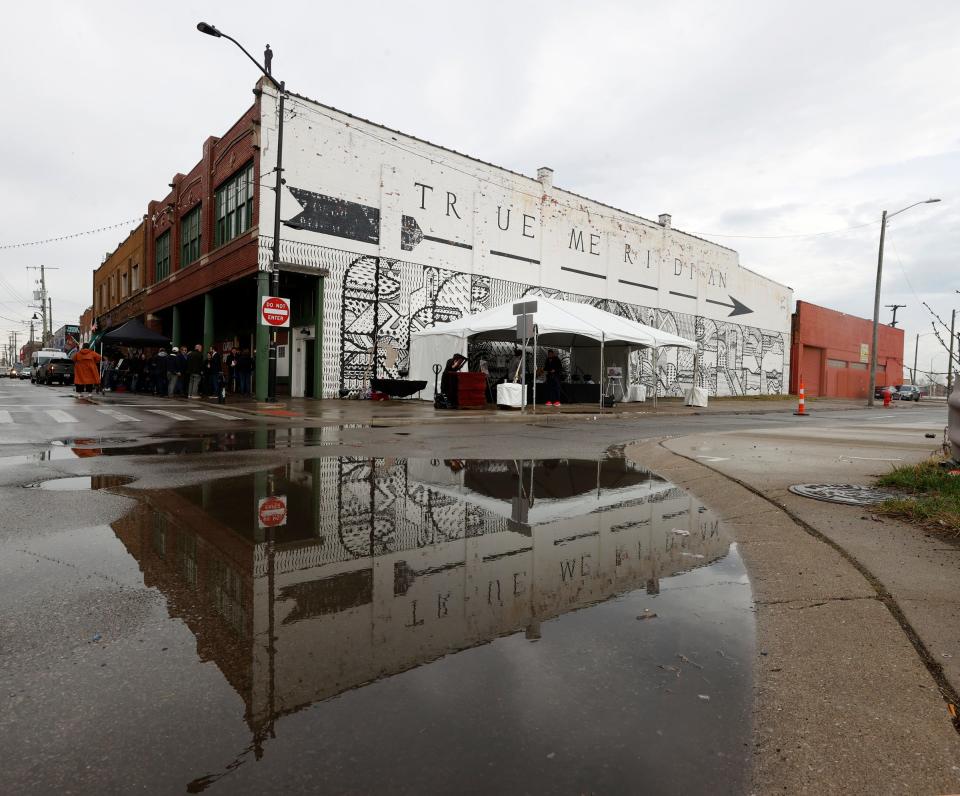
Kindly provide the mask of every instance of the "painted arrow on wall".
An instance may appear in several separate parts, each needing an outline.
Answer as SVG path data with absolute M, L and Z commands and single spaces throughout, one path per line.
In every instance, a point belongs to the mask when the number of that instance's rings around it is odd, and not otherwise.
M 287 186 L 290 192 L 302 207 L 301 212 L 286 224 L 291 227 L 374 244 L 379 244 L 380 212 L 377 208 L 317 193 L 303 189 Z
M 754 311 L 732 296 L 728 296 L 731 303 L 724 302 L 710 299 L 706 299 L 706 302 L 720 306 L 729 307 L 733 309 L 728 316 L 729 317 L 751 313 Z
M 425 234 L 414 217 L 403 214 L 401 228 L 401 248 L 405 251 L 411 251 L 420 243 L 424 240 L 451 246 L 467 249 L 473 249 L 472 245 L 453 240 L 438 237 Z

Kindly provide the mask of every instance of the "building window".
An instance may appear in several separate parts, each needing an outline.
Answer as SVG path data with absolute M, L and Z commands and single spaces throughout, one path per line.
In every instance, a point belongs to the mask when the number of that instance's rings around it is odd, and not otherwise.
M 185 267 L 198 259 L 200 255 L 201 229 L 201 206 L 199 205 L 181 219 L 181 247 L 180 268 Z
M 170 272 L 170 233 L 169 230 L 156 239 L 156 257 L 155 262 L 156 266 L 155 277 L 155 281 L 159 281 L 167 277 Z
M 849 365 L 850 369 L 857 370 L 866 370 L 868 366 L 864 363 L 856 362 L 850 362 Z
M 129 281 L 128 273 L 124 272 L 121 276 L 121 298 L 125 298 L 128 293 L 128 287 Z
M 843 369 L 847 367 L 847 361 L 843 360 L 832 359 L 828 358 L 827 363 L 828 367 L 832 368 Z
M 135 291 L 139 290 L 140 286 L 139 264 L 134 264 L 131 268 L 131 291 Z
M 217 190 L 215 196 L 215 245 L 219 246 L 237 237 L 252 226 L 254 189 L 253 182 L 253 164 L 251 163 L 221 185 Z

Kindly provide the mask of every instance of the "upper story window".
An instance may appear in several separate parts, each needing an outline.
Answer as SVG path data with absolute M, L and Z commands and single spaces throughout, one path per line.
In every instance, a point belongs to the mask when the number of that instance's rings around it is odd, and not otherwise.
M 131 268 L 131 291 L 136 291 L 140 289 L 140 279 L 139 264 L 133 264 Z
M 124 272 L 121 276 L 121 290 L 120 292 L 121 298 L 125 298 L 128 294 L 128 273 Z
M 215 245 L 219 246 L 237 237 L 252 226 L 254 190 L 253 179 L 253 164 L 250 163 L 225 182 L 215 191 Z
M 201 206 L 198 205 L 181 219 L 181 252 L 179 268 L 185 267 L 200 258 L 201 230 Z
M 155 281 L 159 281 L 170 275 L 170 231 L 168 230 L 156 239 L 155 266 Z

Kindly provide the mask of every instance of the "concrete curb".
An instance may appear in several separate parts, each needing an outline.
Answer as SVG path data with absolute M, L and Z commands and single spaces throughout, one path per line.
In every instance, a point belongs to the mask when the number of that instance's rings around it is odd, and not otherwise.
M 626 454 L 694 493 L 728 522 L 750 576 L 757 618 L 758 653 L 753 663 L 756 701 L 754 712 L 754 762 L 751 792 L 940 793 L 957 791 L 960 742 L 944 704 L 947 694 L 915 642 L 916 637 L 882 588 L 839 548 L 761 492 L 709 466 L 669 449 L 670 439 L 629 444 Z

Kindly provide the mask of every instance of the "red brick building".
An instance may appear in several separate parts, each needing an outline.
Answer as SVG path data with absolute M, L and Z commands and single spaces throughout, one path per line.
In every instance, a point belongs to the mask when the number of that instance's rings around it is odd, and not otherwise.
M 863 398 L 868 397 L 870 348 L 872 337 L 872 321 L 798 300 L 792 319 L 790 393 L 797 393 L 802 378 L 807 396 Z M 878 386 L 903 383 L 903 365 L 904 334 L 902 329 L 881 324 L 878 328 L 878 341 L 876 382 Z

